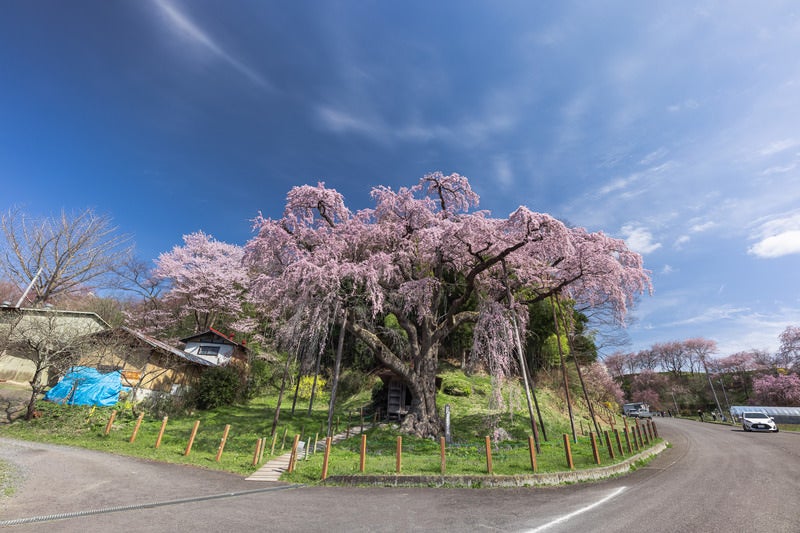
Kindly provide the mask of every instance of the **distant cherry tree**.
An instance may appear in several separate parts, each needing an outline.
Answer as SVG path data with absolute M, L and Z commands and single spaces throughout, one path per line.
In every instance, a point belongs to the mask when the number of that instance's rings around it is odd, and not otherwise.
M 753 390 L 755 398 L 761 405 L 784 406 L 800 406 L 800 377 L 796 374 L 793 373 L 785 375 L 764 375 L 753 380 Z
M 184 246 L 176 246 L 169 252 L 163 253 L 158 257 L 154 271 L 155 279 L 167 282 L 169 287 L 163 298 L 166 307 L 174 310 L 178 319 L 189 317 L 197 332 L 216 326 L 220 319 L 235 320 L 241 312 L 248 284 L 247 270 L 242 264 L 244 252 L 242 247 L 218 241 L 211 236 L 200 231 L 183 237 Z
M 621 405 L 624 400 L 624 393 L 619 385 L 612 376 L 605 364 L 597 362 L 594 362 L 586 367 L 583 372 L 583 376 L 591 399 L 595 402 L 617 404 Z
M 633 401 L 648 403 L 653 409 L 661 410 L 663 406 L 661 401 L 665 401 L 667 391 L 669 387 L 669 379 L 665 375 L 656 373 L 650 370 L 644 370 L 634 377 L 631 386 L 631 397 Z
M 608 371 L 613 378 L 621 379 L 625 373 L 630 355 L 618 351 L 604 358 L 603 361 Z
M 797 368 L 800 364 L 800 327 L 794 326 L 788 326 L 780 335 L 780 345 L 776 359 L 780 367 L 788 370 Z
M 435 403 L 439 348 L 463 324 L 474 324 L 475 347 L 497 371 L 513 368 L 511 355 L 519 344 L 514 332 L 525 328 L 528 304 L 560 293 L 582 304 L 612 306 L 616 319 L 622 321 L 635 295 L 650 290 L 650 280 L 640 255 L 628 249 L 624 242 L 606 235 L 568 227 L 551 216 L 520 207 L 506 218 L 492 218 L 486 211 L 473 211 L 479 200 L 464 176 L 435 173 L 424 176 L 416 185 L 393 190 L 382 185 L 373 189 L 374 208 L 351 212 L 340 193 L 323 185 L 294 187 L 289 193 L 282 219 L 256 218 L 257 235 L 246 244 L 246 263 L 254 272 L 253 292 L 262 310 L 270 312 L 286 345 L 310 342 L 312 336 L 328 330 L 328 322 L 336 320 L 365 345 L 408 386 L 413 399 L 403 425 L 405 431 L 422 436 L 438 435 L 442 429 Z M 403 334 L 387 331 L 382 317 L 393 315 Z

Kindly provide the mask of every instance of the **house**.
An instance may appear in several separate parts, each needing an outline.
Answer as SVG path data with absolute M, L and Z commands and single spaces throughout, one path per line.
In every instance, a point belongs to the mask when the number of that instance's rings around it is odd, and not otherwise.
M 33 379 L 38 366 L 44 369 L 39 376 L 39 383 L 45 384 L 58 377 L 56 374 L 61 370 L 60 365 L 54 364 L 68 354 L 76 351 L 84 336 L 109 329 L 110 325 L 93 312 L 86 312 L 59 310 L 48 307 L 42 308 L 21 308 L 2 305 L 0 309 L 0 380 L 18 383 L 28 383 Z
M 236 342 L 232 335 L 228 336 L 213 328 L 179 340 L 184 344 L 183 351 L 221 366 L 232 365 L 243 370 L 247 369 L 249 358 L 249 351 L 244 344 Z
M 120 327 L 92 335 L 91 343 L 80 359 L 79 365 L 95 368 L 102 372 L 121 371 L 123 385 L 133 389 L 133 400 L 139 400 L 155 393 L 177 393 L 197 382 L 205 369 L 222 365 L 218 362 L 174 347 L 153 337 L 127 327 Z

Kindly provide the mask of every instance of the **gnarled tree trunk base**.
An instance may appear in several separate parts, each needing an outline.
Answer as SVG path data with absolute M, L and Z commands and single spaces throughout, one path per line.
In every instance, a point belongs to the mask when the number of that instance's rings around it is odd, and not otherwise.
M 444 434 L 444 428 L 441 420 L 437 413 L 430 414 L 426 414 L 412 411 L 405 416 L 401 424 L 401 431 L 407 434 L 422 438 L 435 438 Z

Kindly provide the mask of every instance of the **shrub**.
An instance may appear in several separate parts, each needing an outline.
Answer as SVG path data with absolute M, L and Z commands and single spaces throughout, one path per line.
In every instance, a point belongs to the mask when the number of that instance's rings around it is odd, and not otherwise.
M 273 368 L 264 359 L 256 359 L 251 362 L 249 372 L 245 393 L 245 399 L 251 399 L 257 397 L 265 392 L 273 379 Z
M 298 390 L 298 397 L 302 399 L 307 400 L 311 398 L 312 390 L 314 386 L 314 375 L 310 376 L 303 376 L 300 378 Z M 326 384 L 326 380 L 321 376 L 317 376 L 316 389 L 318 393 Z
M 337 389 L 337 398 L 346 398 L 355 395 L 369 387 L 370 388 L 374 383 L 375 377 L 361 372 L 357 370 L 348 369 L 341 373 Z
M 472 388 L 470 382 L 466 377 L 456 374 L 449 374 L 442 377 L 442 393 L 452 396 L 470 396 L 472 393 Z
M 241 397 L 243 392 L 239 374 L 235 368 L 229 367 L 216 367 L 206 370 L 202 375 L 198 384 L 193 390 L 193 397 L 195 405 L 199 408 L 205 410 L 236 403 Z

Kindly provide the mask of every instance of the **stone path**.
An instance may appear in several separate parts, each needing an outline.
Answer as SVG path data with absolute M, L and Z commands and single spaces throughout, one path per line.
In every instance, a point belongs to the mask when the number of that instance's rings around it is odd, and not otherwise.
M 280 476 L 287 471 L 292 452 L 290 451 L 282 455 L 276 457 L 267 462 L 258 470 L 245 479 L 248 481 L 276 482 L 280 480 Z M 332 436 L 332 443 L 336 443 L 351 436 L 359 434 L 356 428 L 351 428 L 357 431 L 346 432 Z M 306 454 L 305 443 L 301 441 L 298 447 L 298 461 L 304 459 Z M 316 452 L 322 452 L 325 448 L 325 439 L 320 439 L 316 445 Z M 369 427 L 365 425 L 364 427 L 365 431 Z

